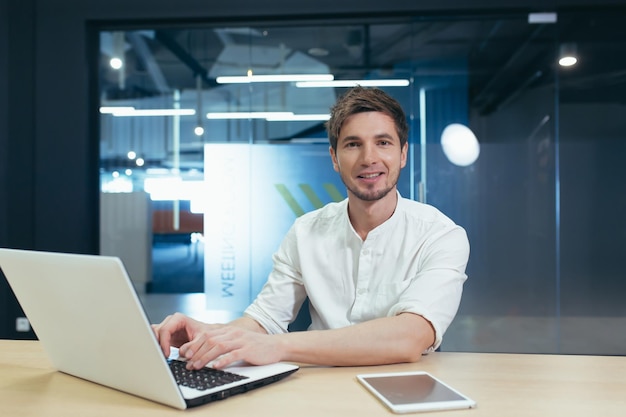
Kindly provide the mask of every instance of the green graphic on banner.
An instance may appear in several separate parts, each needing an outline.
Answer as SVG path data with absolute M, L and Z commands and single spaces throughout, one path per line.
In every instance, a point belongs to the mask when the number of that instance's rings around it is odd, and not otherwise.
M 284 184 L 275 184 L 275 186 L 281 196 L 297 217 L 299 217 L 305 213 L 305 211 L 297 201 L 293 195 Z M 317 195 L 311 186 L 307 184 L 299 184 L 299 187 L 305 195 L 314 208 L 317 209 L 323 207 L 324 203 Z M 332 201 L 337 202 L 343 200 L 344 198 L 334 184 L 330 183 L 324 183 L 322 186 L 330 196 Z
M 238 143 L 205 143 L 204 165 L 204 247 L 205 251 L 204 262 L 206 309 L 216 311 L 226 311 L 241 314 L 262 288 L 273 268 L 272 258 L 295 219 L 330 202 L 344 200 L 341 179 L 332 168 L 332 162 L 328 153 L 328 144 L 274 145 Z
M 324 182 L 323 187 L 329 195 L 330 196 L 332 201 L 337 202 L 344 200 L 346 197 L 343 195 L 341 193 L 334 184 L 330 183 L 325 183 Z

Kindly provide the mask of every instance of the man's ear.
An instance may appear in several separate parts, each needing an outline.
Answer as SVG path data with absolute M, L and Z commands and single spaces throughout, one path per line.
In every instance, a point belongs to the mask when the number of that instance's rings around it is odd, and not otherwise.
M 339 166 L 337 158 L 336 153 L 332 146 L 330 146 L 329 149 L 329 151 L 333 165 L 333 169 L 337 172 L 339 172 Z
M 406 165 L 408 153 L 409 144 L 408 141 L 403 145 L 401 152 L 401 168 L 404 168 Z

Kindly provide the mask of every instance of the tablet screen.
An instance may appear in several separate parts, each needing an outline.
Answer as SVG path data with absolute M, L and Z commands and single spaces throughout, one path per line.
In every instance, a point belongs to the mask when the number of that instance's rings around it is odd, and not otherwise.
M 373 393 L 394 411 L 399 412 L 434 410 L 472 407 L 476 404 L 465 396 L 426 372 L 411 372 L 409 373 L 397 373 L 381 374 L 359 375 L 358 379 Z

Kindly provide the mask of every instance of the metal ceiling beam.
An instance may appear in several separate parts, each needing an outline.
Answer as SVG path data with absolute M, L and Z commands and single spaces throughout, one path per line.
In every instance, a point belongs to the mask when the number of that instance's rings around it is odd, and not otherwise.
M 493 107 L 492 103 L 494 99 L 493 95 L 502 97 L 504 94 L 498 86 L 501 82 L 511 76 L 511 69 L 516 68 L 519 70 L 519 60 L 528 49 L 543 30 L 544 25 L 538 25 L 515 51 L 511 54 L 507 60 L 485 85 L 475 96 L 472 101 L 472 107 L 482 108 L 481 113 L 485 113 L 486 109 Z
M 143 62 L 157 90 L 161 93 L 169 93 L 171 90 L 164 75 L 147 45 L 144 37 L 138 32 L 127 32 L 126 36 L 129 42 L 138 56 Z
M 157 30 L 155 33 L 155 39 L 167 48 L 191 70 L 193 78 L 200 76 L 204 82 L 205 82 L 210 86 L 216 86 L 218 85 L 215 80 L 208 77 L 208 71 L 166 31 L 162 30 Z

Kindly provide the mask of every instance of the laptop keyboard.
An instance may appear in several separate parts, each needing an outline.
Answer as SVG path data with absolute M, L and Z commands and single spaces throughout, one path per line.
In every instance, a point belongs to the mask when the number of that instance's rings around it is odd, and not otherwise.
M 206 367 L 198 370 L 190 370 L 186 369 L 186 362 L 178 360 L 169 360 L 168 363 L 177 383 L 184 386 L 200 390 L 204 390 L 212 388 L 248 378 L 248 377 L 221 370 Z

